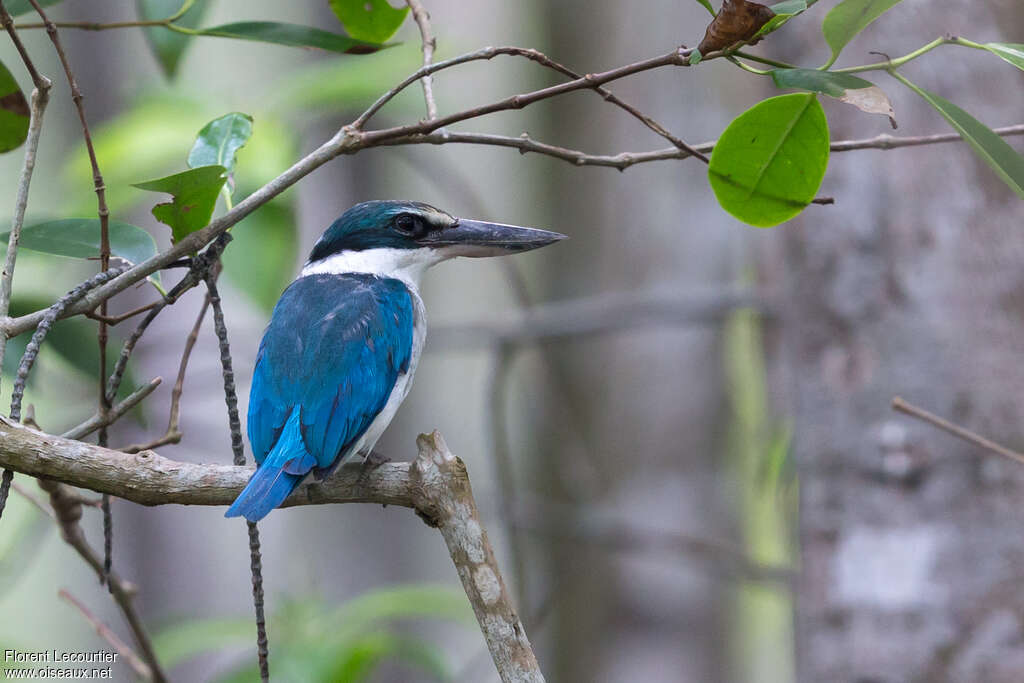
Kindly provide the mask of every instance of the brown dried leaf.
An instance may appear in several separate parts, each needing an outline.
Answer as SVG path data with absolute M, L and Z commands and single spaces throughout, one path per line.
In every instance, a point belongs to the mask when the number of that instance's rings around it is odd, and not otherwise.
M 867 113 L 881 114 L 888 117 L 893 128 L 897 128 L 894 111 L 890 100 L 880 88 L 874 85 L 865 88 L 847 89 L 838 99 L 846 103 L 850 104 Z
M 709 25 L 703 39 L 697 49 L 703 54 L 727 48 L 750 39 L 770 20 L 775 16 L 774 12 L 766 6 L 749 0 L 724 0 L 721 9 Z

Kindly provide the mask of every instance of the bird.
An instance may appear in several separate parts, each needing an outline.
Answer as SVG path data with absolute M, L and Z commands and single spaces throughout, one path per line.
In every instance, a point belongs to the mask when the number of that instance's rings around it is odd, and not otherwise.
M 224 515 L 257 522 L 279 506 L 309 474 L 321 481 L 357 453 L 369 454 L 409 392 L 426 337 L 426 315 L 418 287 L 425 269 L 455 257 L 488 257 L 519 253 L 549 245 L 567 237 L 558 232 L 458 218 L 427 204 L 415 201 L 377 200 L 355 204 L 329 226 L 314 245 L 298 277 L 285 289 L 275 306 L 260 343 L 249 396 L 247 434 L 258 468 Z

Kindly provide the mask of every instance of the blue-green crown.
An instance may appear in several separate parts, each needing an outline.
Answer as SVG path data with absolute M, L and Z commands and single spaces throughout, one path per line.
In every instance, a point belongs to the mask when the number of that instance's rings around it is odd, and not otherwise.
M 376 248 L 416 249 L 424 246 L 417 239 L 428 233 L 444 229 L 455 224 L 456 220 L 445 212 L 421 202 L 397 200 L 374 200 L 360 203 L 345 211 L 323 234 L 314 246 L 309 257 L 310 262 L 318 261 L 341 251 L 357 251 Z

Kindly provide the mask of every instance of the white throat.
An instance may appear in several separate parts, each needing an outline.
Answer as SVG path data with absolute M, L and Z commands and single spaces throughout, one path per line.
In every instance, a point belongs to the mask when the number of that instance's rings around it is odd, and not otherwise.
M 425 270 L 429 267 L 448 258 L 443 249 L 422 248 L 416 249 L 376 248 L 358 251 L 343 251 L 314 262 L 307 262 L 301 272 L 300 277 L 316 274 L 329 274 L 366 273 L 384 277 L 399 279 L 414 290 L 418 289 L 419 283 Z

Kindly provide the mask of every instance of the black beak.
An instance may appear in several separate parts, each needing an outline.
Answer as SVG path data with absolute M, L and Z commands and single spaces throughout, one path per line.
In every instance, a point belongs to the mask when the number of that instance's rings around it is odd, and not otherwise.
M 539 248 L 567 238 L 565 234 L 538 229 L 463 219 L 458 219 L 457 223 L 450 227 L 428 235 L 421 242 L 427 246 L 449 248 L 458 256 L 478 257 L 495 256 L 523 252 Z

